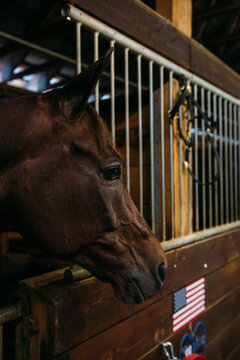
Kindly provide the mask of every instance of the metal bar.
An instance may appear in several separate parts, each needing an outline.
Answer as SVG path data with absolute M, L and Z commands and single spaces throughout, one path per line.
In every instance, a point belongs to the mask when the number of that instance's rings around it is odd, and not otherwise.
M 130 149 L 129 130 L 130 132 L 129 125 L 129 49 L 125 48 L 124 52 L 125 68 L 125 126 L 126 146 L 126 172 L 127 188 L 130 193 Z
M 153 61 L 149 61 L 149 96 L 150 116 L 150 168 L 151 188 L 151 218 L 152 230 L 154 234 L 155 232 L 155 218 L 154 197 L 154 143 L 153 122 Z
M 23 322 L 21 321 L 16 325 L 15 330 L 15 359 L 13 360 L 23 360 L 24 358 L 24 349 L 25 347 L 23 341 Z
M 44 47 L 37 45 L 36 44 L 23 39 L 12 35 L 2 31 L 0 31 L 0 37 L 2 37 L 12 41 L 20 44 L 27 47 L 41 52 L 59 59 L 63 60 L 69 63 L 76 64 L 76 60 L 72 58 L 66 56 L 60 53 L 56 52 Z
M 111 128 L 113 145 L 115 146 L 115 57 L 114 52 L 112 52 L 110 62 L 111 83 Z M 116 41 L 112 40 L 110 42 L 110 47 L 114 47 L 115 46 L 115 42 Z
M 180 136 L 179 141 L 179 187 L 180 205 L 180 233 L 182 237 L 183 235 L 183 182 L 182 177 L 183 173 L 183 169 L 182 162 L 183 164 L 182 153 L 182 140 Z M 180 107 L 179 112 L 179 119 L 180 125 L 182 128 L 182 107 Z
M 139 183 L 140 189 L 139 198 L 140 212 L 142 216 L 143 214 L 143 149 L 142 128 L 142 89 L 141 68 L 141 55 L 138 55 L 137 59 L 138 75 L 138 121 L 139 141 Z
M 240 107 L 238 107 L 237 114 L 238 131 L 238 173 L 240 170 Z M 240 189 L 240 180 L 240 176 L 238 176 L 238 189 Z M 238 192 L 238 204 L 240 201 L 240 190 Z M 237 216 L 238 220 L 240 218 L 240 214 L 238 211 L 238 218 Z M 240 209 L 240 205 L 238 208 Z
M 130 51 L 140 55 L 149 60 L 151 59 L 155 64 L 162 66 L 172 71 L 177 74 L 181 74 L 185 76 L 192 82 L 204 87 L 209 90 L 216 93 L 217 95 L 226 97 L 229 100 L 240 104 L 240 100 L 230 95 L 206 81 L 186 70 L 180 66 L 172 62 L 155 52 L 149 49 L 137 42 L 131 39 L 112 28 L 80 10 L 75 8 L 71 5 L 67 5 L 62 8 L 62 16 L 66 17 L 70 17 L 74 21 L 80 21 L 81 23 L 94 31 L 98 31 L 101 34 L 108 39 L 113 39 L 120 45 L 124 47 L 128 47 Z
M 234 187 L 234 194 L 235 212 L 235 221 L 237 221 L 238 217 L 238 183 L 237 185 L 238 179 L 238 169 L 237 164 L 238 166 L 237 159 L 237 145 L 238 141 L 237 136 L 237 107 L 238 106 L 234 105 Z
M 21 317 L 22 315 L 22 306 L 18 305 L 14 306 L 11 306 L 0 309 L 0 325 L 2 325 L 6 323 L 14 320 Z
M 160 68 L 160 114 L 161 134 L 161 185 L 162 205 L 162 232 L 163 240 L 167 239 L 166 238 L 166 214 L 165 193 L 165 155 L 164 134 L 164 68 L 162 65 Z
M 161 243 L 162 246 L 165 251 L 167 251 L 185 246 L 205 239 L 219 234 L 225 232 L 230 231 L 235 229 L 239 229 L 240 225 L 240 221 L 236 221 L 231 223 L 218 226 L 207 229 L 175 239 L 173 239 L 170 241 L 165 241 Z
M 169 126 L 170 128 L 170 171 L 171 191 L 171 237 L 174 238 L 175 229 L 174 216 L 175 209 L 174 208 L 174 179 L 173 152 L 173 126 L 172 121 Z M 169 74 L 169 109 L 172 109 L 173 105 L 173 71 L 170 71 Z
M 212 198 L 212 186 L 210 186 L 208 187 L 209 195 L 209 199 L 208 197 L 209 205 L 208 203 L 209 213 L 209 217 L 208 215 L 209 221 L 209 227 L 212 227 L 212 217 L 213 213 Z M 208 144 L 208 181 L 211 182 L 212 180 L 212 162 L 211 145 L 209 141 Z M 207 114 L 210 119 L 211 117 L 211 94 L 209 90 L 207 93 Z M 205 138 L 205 133 L 204 136 Z
M 94 61 L 97 61 L 99 57 L 99 32 L 94 31 Z M 99 81 L 98 81 L 95 88 L 95 108 L 98 113 L 99 113 Z
M 192 202 L 191 185 L 191 179 L 192 179 L 190 174 L 188 171 L 188 229 L 189 234 L 192 233 L 192 220 L 191 216 L 192 206 Z M 189 161 L 191 165 L 192 163 L 192 151 L 190 151 L 189 156 Z M 190 92 L 191 90 L 190 82 L 188 79 L 187 84 L 187 86 L 189 89 Z M 187 113 L 187 118 L 188 122 L 190 118 L 190 115 L 188 111 Z M 189 130 L 190 131 L 190 135 L 191 137 L 192 128 L 192 124 Z
M 83 25 L 79 22 L 77 22 L 76 25 L 76 49 L 77 67 L 77 74 L 81 73 L 82 66 L 81 55 L 81 25 Z
M 205 124 L 203 118 L 202 121 L 202 181 L 204 184 L 206 180 L 205 171 Z M 202 186 L 202 207 L 203 225 L 203 229 L 207 228 L 206 227 L 206 191 L 205 186 Z M 204 88 L 201 88 L 201 107 L 203 112 L 205 112 L 205 97 Z
M 225 146 L 225 188 L 225 214 L 226 222 L 229 222 L 229 199 L 228 192 L 229 194 L 228 187 L 228 131 L 227 112 L 227 101 L 228 100 L 224 99 L 224 128 Z
M 0 360 L 3 360 L 3 327 L 4 326 L 0 325 Z
M 220 163 L 223 164 L 223 125 L 222 106 L 222 99 L 220 96 L 218 100 L 218 104 L 219 122 L 219 149 Z M 224 197 L 223 178 L 223 166 L 221 166 L 220 173 L 220 195 L 221 193 L 220 202 L 220 224 L 223 224 L 224 222 Z
M 233 221 L 233 209 L 234 211 L 233 204 L 233 165 L 232 146 L 232 142 L 233 144 L 232 137 L 232 126 L 233 122 L 232 113 L 232 103 L 229 102 L 229 173 L 230 191 L 230 221 Z
M 194 110 L 195 122 L 194 120 L 195 135 L 194 139 L 195 141 L 194 145 L 194 149 L 195 171 L 195 175 L 197 179 L 198 177 L 198 128 L 197 109 L 195 106 Z M 198 190 L 198 186 L 199 186 L 197 182 L 195 182 L 195 226 L 195 230 L 198 231 L 199 229 L 199 207 Z M 194 100 L 197 101 L 198 99 L 198 87 L 196 83 L 194 86 Z
M 219 223 L 219 213 L 218 194 L 218 182 L 216 181 L 214 185 L 214 199 L 215 207 L 214 205 L 215 211 L 215 225 L 216 227 Z M 217 122 L 217 101 L 216 94 L 214 94 L 213 97 L 213 118 L 214 122 Z M 214 143 L 216 149 L 217 147 L 217 129 L 215 129 L 214 132 Z M 215 160 L 214 165 L 214 171 L 216 174 L 217 170 L 217 164 Z

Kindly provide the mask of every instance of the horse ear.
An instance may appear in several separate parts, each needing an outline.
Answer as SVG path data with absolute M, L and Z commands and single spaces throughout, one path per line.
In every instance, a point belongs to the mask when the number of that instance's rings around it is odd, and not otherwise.
M 101 75 L 105 69 L 109 62 L 110 56 L 114 48 L 110 48 L 99 60 L 95 62 L 86 69 L 82 71 L 79 75 L 75 76 L 69 83 L 62 88 L 54 90 L 49 92 L 45 94 L 58 101 L 59 104 L 66 116 L 75 117 L 79 114 L 84 106 L 95 87 Z

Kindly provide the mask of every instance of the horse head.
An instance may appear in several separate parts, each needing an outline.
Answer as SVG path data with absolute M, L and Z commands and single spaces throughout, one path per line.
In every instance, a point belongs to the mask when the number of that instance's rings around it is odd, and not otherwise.
M 84 267 L 101 280 L 111 283 L 117 296 L 124 302 L 140 302 L 154 296 L 160 289 L 165 276 L 166 259 L 160 244 L 134 204 L 123 182 L 122 175 L 122 159 L 112 142 L 110 132 L 102 119 L 87 102 L 90 95 L 108 62 L 111 51 L 108 51 L 103 57 L 77 76 L 66 86 L 43 94 L 20 97 L 1 104 L 0 109 L 1 120 L 0 127 L 3 138 L 0 144 L 0 206 L 1 230 L 11 229 L 20 232 L 31 245 L 40 248 L 56 257 L 70 259 Z

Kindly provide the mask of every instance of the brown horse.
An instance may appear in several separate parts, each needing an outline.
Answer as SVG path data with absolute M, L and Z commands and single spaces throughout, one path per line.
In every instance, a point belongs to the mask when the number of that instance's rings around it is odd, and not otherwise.
M 112 143 L 111 135 L 104 122 L 91 106 L 87 104 L 87 100 L 108 62 L 111 49 L 103 57 L 77 76 L 66 86 L 44 94 L 25 96 L 9 100 L 0 105 L 0 131 L 2 135 L 0 146 L 0 231 L 12 230 L 20 232 L 30 244 L 56 257 L 70 259 L 84 267 L 101 280 L 112 283 L 116 295 L 124 302 L 140 302 L 153 296 L 158 292 L 165 277 L 165 257 L 160 244 L 145 221 L 139 213 L 123 183 L 121 174 L 122 160 Z

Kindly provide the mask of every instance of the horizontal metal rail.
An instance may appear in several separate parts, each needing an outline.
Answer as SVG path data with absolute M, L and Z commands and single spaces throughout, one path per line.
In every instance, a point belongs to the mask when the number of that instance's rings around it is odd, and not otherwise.
M 22 315 L 22 307 L 21 305 L 17 305 L 15 306 L 11 306 L 0 309 L 0 325 L 2 325 L 9 322 L 17 319 L 21 317 Z
M 64 54 L 57 52 L 51 50 L 45 47 L 38 45 L 34 43 L 21 38 L 10 34 L 0 30 L 0 37 L 7 39 L 11 41 L 22 45 L 31 49 L 37 50 L 43 54 L 45 54 L 64 61 L 70 64 L 76 65 L 77 64 L 77 60 L 73 58 L 64 55 Z M 116 80 L 122 83 L 124 83 L 124 79 L 120 76 L 115 76 Z M 136 88 L 138 87 L 138 84 L 132 81 L 129 81 L 129 85 Z M 83 62 L 82 61 L 81 65 L 84 69 L 90 65 Z M 103 75 L 110 77 L 110 73 L 104 70 Z M 141 86 L 144 91 L 146 91 L 149 89 L 145 86 Z M 17 75 L 21 76 L 21 72 Z
M 240 106 L 240 100 L 236 98 L 206 81 L 167 59 L 137 42 L 115 30 L 91 16 L 76 8 L 71 5 L 65 5 L 62 9 L 62 15 L 69 20 L 72 20 L 76 22 L 79 22 L 92 30 L 97 32 L 108 39 L 114 40 L 117 44 L 122 46 L 139 55 L 142 55 L 145 59 L 154 61 L 154 63 L 173 71 L 176 74 L 181 74 L 185 76 L 192 82 L 204 87 L 219 96 L 222 96 L 228 100 L 236 103 Z
M 219 234 L 225 232 L 240 228 L 240 221 L 236 221 L 236 222 L 231 223 L 203 230 L 198 232 L 192 233 L 188 235 L 174 239 L 172 239 L 169 241 L 164 241 L 160 244 L 162 245 L 164 250 L 166 251 L 171 250 L 202 240 Z

